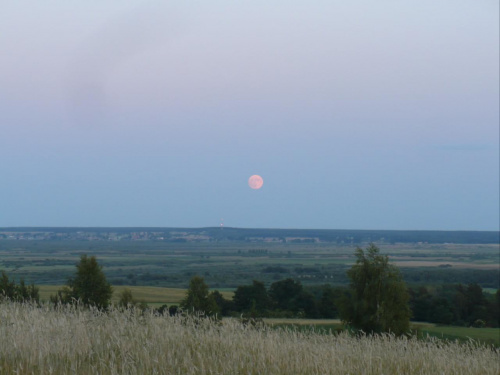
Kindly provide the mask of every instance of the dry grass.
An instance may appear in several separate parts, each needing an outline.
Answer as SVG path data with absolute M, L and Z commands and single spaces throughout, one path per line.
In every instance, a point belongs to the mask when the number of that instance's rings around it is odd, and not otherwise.
M 436 340 L 424 341 L 406 338 L 398 339 L 388 335 L 357 339 L 346 334 L 336 336 L 294 331 L 271 330 L 265 327 L 257 329 L 242 325 L 237 320 L 228 320 L 221 323 L 205 320 L 196 321 L 189 318 L 161 316 L 131 310 L 123 312 L 116 310 L 104 313 L 65 306 L 53 311 L 48 304 L 40 308 L 8 302 L 0 304 L 0 374 L 258 374 L 496 374 L 500 371 L 499 352 L 474 344 L 444 343 Z

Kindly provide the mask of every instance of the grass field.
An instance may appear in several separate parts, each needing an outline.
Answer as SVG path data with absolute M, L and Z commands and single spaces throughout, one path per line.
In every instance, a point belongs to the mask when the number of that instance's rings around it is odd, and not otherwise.
M 302 375 L 325 374 L 370 374 L 374 375 L 417 374 L 472 374 L 497 375 L 500 370 L 500 352 L 472 343 L 443 343 L 435 339 L 398 338 L 388 335 L 356 338 L 348 334 L 328 335 L 296 330 L 277 330 L 266 327 L 255 328 L 241 324 L 236 318 L 218 322 L 181 317 L 159 316 L 134 310 L 121 311 L 115 310 L 104 313 L 66 306 L 55 310 L 47 306 L 42 308 L 8 302 L 0 304 L 0 374 L 184 374 L 298 374 Z
M 500 347 L 500 328 L 478 328 L 466 327 L 444 326 L 425 323 L 421 324 L 417 323 L 412 323 L 412 329 L 418 329 L 421 336 L 430 336 L 442 339 L 466 341 L 470 339 L 486 344 Z
M 126 288 L 130 289 L 134 298 L 139 301 L 143 301 L 154 307 L 158 307 L 164 304 L 170 305 L 175 304 L 179 304 L 186 295 L 186 289 L 142 286 L 113 286 L 113 293 L 112 302 L 118 302 L 120 297 L 120 293 Z M 51 295 L 56 294 L 57 290 L 61 289 L 63 285 L 40 285 L 40 297 L 42 301 L 48 301 Z M 221 294 L 227 299 L 231 299 L 234 292 L 226 291 L 221 291 Z

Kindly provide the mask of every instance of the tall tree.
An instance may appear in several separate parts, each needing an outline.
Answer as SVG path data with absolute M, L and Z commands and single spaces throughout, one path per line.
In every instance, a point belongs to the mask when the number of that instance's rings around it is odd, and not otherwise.
M 214 296 L 209 294 L 209 289 L 203 278 L 199 276 L 195 276 L 191 278 L 189 288 L 186 294 L 186 298 L 181 302 L 181 308 L 189 312 L 199 312 L 203 313 L 207 315 L 214 315 L 219 313 L 219 307 L 216 302 Z
M 107 281 L 101 266 L 98 263 L 95 256 L 87 257 L 87 255 L 82 255 L 79 262 L 76 266 L 76 274 L 74 278 L 68 280 L 68 285 L 59 291 L 56 296 L 51 296 L 51 301 L 56 302 L 70 303 L 77 300 L 88 306 L 95 306 L 99 308 L 105 308 L 109 305 L 113 291 L 111 286 Z
M 340 307 L 341 319 L 346 323 L 365 332 L 391 332 L 397 335 L 403 334 L 409 330 L 409 321 L 411 314 L 409 306 L 409 296 L 406 286 L 398 269 L 389 263 L 387 255 L 381 255 L 378 247 L 371 243 L 365 251 L 358 247 L 355 252 L 356 262 L 347 273 L 350 280 L 350 297 L 344 298 Z

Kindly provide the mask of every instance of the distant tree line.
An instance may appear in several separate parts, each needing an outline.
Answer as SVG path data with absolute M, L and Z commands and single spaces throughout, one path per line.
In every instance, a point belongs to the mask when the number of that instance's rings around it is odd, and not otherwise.
M 477 269 L 434 267 L 411 267 L 399 269 L 407 285 L 413 286 L 418 285 L 426 286 L 431 285 L 445 284 L 449 285 L 461 283 L 467 285 L 476 283 L 483 288 L 491 288 L 498 289 L 500 285 L 500 269 L 487 270 Z M 261 274 L 256 278 L 268 285 L 272 282 L 287 278 L 291 278 L 295 280 L 301 280 L 307 289 L 313 288 L 311 284 L 316 284 L 324 282 L 334 285 L 348 285 L 349 279 L 346 273 L 347 268 L 342 265 L 329 265 L 326 271 L 320 267 L 308 266 L 299 266 L 265 265 L 260 270 Z M 109 277 L 110 282 L 114 285 L 145 285 L 156 286 L 185 287 L 194 274 L 186 272 L 172 273 L 157 273 L 146 272 L 141 274 L 130 274 L 125 276 Z M 241 264 L 232 269 L 225 269 L 220 272 L 211 272 L 211 275 L 203 274 L 207 283 L 212 287 L 217 283 L 216 287 L 235 288 L 238 284 L 234 285 L 234 280 L 244 280 L 239 283 L 252 283 L 251 275 Z
M 290 278 L 275 282 L 267 289 L 263 282 L 254 280 L 252 284 L 239 286 L 234 293 L 232 300 L 226 300 L 218 291 L 210 292 L 202 277 L 196 276 L 192 278 L 186 298 L 180 306 L 186 311 L 200 312 L 210 315 L 246 315 L 253 318 L 262 317 L 294 317 L 317 318 L 334 318 L 338 316 L 349 326 L 368 332 L 392 332 L 399 335 L 408 331 L 411 313 L 408 305 L 409 295 L 404 282 L 398 269 L 388 263 L 388 257 L 380 254 L 376 246 L 372 244 L 365 251 L 359 247 L 356 251 L 357 262 L 348 272 L 351 283 L 348 289 L 335 289 L 328 285 L 323 286 L 319 298 L 303 287 L 300 282 Z
M 494 327 L 500 327 L 500 289 L 497 290 L 495 294 L 485 293 L 478 284 L 471 284 L 467 285 L 459 284 L 453 285 L 444 285 L 429 287 L 410 288 L 410 306 L 412 310 L 414 320 L 449 325 L 483 327 L 483 326 Z
M 196 276 L 192 278 L 187 297 L 180 306 L 185 310 L 202 311 L 209 315 L 236 316 L 243 314 L 253 317 L 269 317 L 340 318 L 347 324 L 371 332 L 389 331 L 402 333 L 408 330 L 410 318 L 414 320 L 451 325 L 484 327 L 499 327 L 500 305 L 500 289 L 494 296 L 484 292 L 478 284 L 461 285 L 445 285 L 428 289 L 427 287 L 407 288 L 397 267 L 389 264 L 387 255 L 381 255 L 377 247 L 372 244 L 365 250 L 358 248 L 355 253 L 357 261 L 347 273 L 351 282 L 349 287 L 333 287 L 327 284 L 320 287 L 304 287 L 301 282 L 290 278 L 274 282 L 267 289 L 263 282 L 255 280 L 251 284 L 238 286 L 231 300 L 227 300 L 218 291 L 210 292 L 202 277 Z
M 480 285 L 484 288 L 500 288 L 500 271 L 498 268 L 489 270 L 475 269 L 464 269 L 444 267 L 417 267 L 413 268 L 405 268 L 400 270 L 405 280 L 408 284 L 419 284 L 423 285 L 438 284 L 476 284 Z
M 349 309 L 349 303 L 352 299 L 352 293 L 347 287 L 336 287 L 326 284 L 321 286 L 305 287 L 298 281 L 289 278 L 272 283 L 268 289 L 262 281 L 254 280 L 252 284 L 239 286 L 236 290 L 232 299 L 225 299 L 219 291 L 210 292 L 202 277 L 196 276 L 190 281 L 200 285 L 204 285 L 202 297 L 196 300 L 191 296 L 183 301 L 180 307 L 190 310 L 204 311 L 209 315 L 233 316 L 270 317 L 295 318 L 326 319 L 342 318 L 342 309 Z M 408 289 L 409 296 L 408 300 L 409 310 L 403 310 L 404 315 L 410 311 L 411 320 L 441 324 L 463 326 L 475 326 L 500 327 L 500 290 L 495 294 L 485 293 L 479 285 L 475 284 L 464 285 L 460 284 L 436 286 L 431 288 L 423 287 Z M 358 320 L 371 315 L 368 311 L 359 311 Z M 392 310 L 401 314 L 400 309 Z

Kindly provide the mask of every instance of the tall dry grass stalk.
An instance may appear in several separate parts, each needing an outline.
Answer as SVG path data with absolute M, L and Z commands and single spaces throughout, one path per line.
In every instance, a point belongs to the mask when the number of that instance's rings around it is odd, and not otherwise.
M 182 317 L 158 316 L 147 312 L 143 314 L 136 310 L 102 312 L 66 306 L 55 309 L 47 305 L 38 308 L 32 305 L 7 302 L 0 304 L 0 374 L 248 374 L 470 374 L 500 374 L 500 356 L 498 352 L 475 344 L 444 343 L 436 340 L 422 341 L 407 338 L 397 339 L 390 335 L 373 337 L 355 338 L 346 334 L 326 335 L 293 331 L 280 331 L 267 328 L 257 329 L 242 325 L 237 320 L 225 320 L 221 323 Z

